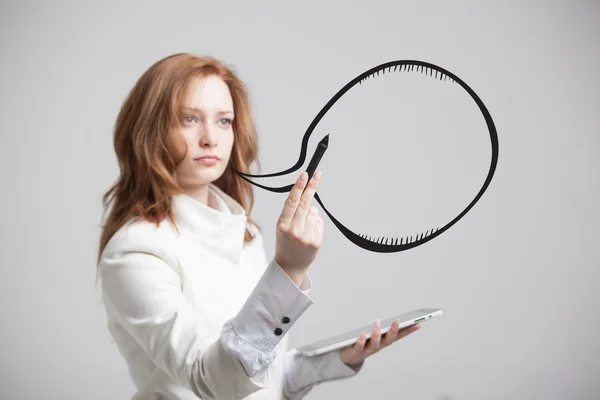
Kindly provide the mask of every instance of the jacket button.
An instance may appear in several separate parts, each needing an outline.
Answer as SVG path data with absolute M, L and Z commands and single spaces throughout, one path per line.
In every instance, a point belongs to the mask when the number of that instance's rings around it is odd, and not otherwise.
M 283 317 L 282 321 L 285 325 L 286 324 L 290 322 L 290 318 L 288 317 Z
M 276 336 L 277 335 L 278 336 L 282 334 L 282 332 L 283 332 L 281 328 L 276 328 L 274 332 Z

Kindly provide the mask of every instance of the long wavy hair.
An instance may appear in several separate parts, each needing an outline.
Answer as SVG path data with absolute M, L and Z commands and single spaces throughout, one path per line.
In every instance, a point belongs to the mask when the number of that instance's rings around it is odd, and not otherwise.
M 256 161 L 259 168 L 257 134 L 250 108 L 248 90 L 232 68 L 213 57 L 207 56 L 200 57 L 187 53 L 179 53 L 161 59 L 145 71 L 128 94 L 118 114 L 114 128 L 114 148 L 120 169 L 120 175 L 116 181 L 102 197 L 103 211 L 102 220 L 110 207 L 110 212 L 102 226 L 97 262 L 99 263 L 104 249 L 112 236 L 132 218 L 141 219 L 158 224 L 166 218 L 175 224 L 172 208 L 172 195 L 183 192 L 175 177 L 176 168 L 185 158 L 187 148 L 184 138 L 177 133 L 182 120 L 181 110 L 187 88 L 195 79 L 215 75 L 222 79 L 228 86 L 233 102 L 235 117 L 233 121 L 234 142 L 228 166 L 220 178 L 212 183 L 241 204 L 246 212 L 249 224 L 253 224 L 260 231 L 260 227 L 250 216 L 254 201 L 252 185 L 237 175 L 233 169 L 249 173 L 249 166 Z M 243 244 L 248 243 L 253 237 L 247 225 Z

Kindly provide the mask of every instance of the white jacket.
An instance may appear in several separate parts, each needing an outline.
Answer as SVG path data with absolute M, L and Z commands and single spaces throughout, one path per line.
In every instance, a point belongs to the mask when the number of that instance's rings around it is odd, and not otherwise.
M 267 261 L 261 233 L 253 226 L 254 240 L 244 247 L 243 239 L 247 221 L 245 211 L 238 202 L 214 185 L 209 184 L 209 201 L 219 203 L 218 210 L 181 193 L 173 198 L 174 215 L 179 231 L 166 219 L 158 225 L 138 220 L 131 220 L 113 236 L 102 253 L 99 270 L 103 301 L 107 315 L 107 326 L 128 366 L 131 378 L 137 389 L 132 400 L 168 399 L 187 400 L 197 399 L 296 400 L 303 398 L 317 383 L 354 376 L 362 367 L 350 368 L 339 359 L 339 350 L 312 357 L 303 356 L 287 348 L 289 329 L 314 302 L 308 295 L 313 286 L 308 274 L 300 289 L 288 276 L 274 259 Z

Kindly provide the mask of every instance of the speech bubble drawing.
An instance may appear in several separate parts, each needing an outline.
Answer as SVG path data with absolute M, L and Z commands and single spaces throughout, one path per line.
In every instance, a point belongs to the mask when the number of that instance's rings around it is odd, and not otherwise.
M 305 132 L 301 144 L 300 154 L 295 164 L 282 171 L 266 174 L 249 174 L 234 170 L 238 175 L 258 188 L 277 193 L 289 192 L 294 184 L 278 187 L 271 187 L 260 184 L 248 178 L 265 178 L 286 175 L 296 171 L 303 165 L 306 159 L 308 142 L 311 135 L 321 120 L 337 101 L 354 86 L 363 84 L 367 80 L 376 78 L 381 75 L 397 72 L 418 72 L 441 81 L 450 81 L 459 85 L 466 91 L 478 107 L 485 121 L 489 135 L 491 150 L 491 157 L 489 169 L 486 178 L 479 191 L 468 205 L 452 220 L 440 228 L 433 229 L 414 235 L 397 238 L 380 237 L 375 240 L 369 236 L 355 233 L 343 225 L 325 206 L 319 195 L 315 193 L 314 197 L 337 228 L 346 238 L 359 247 L 370 251 L 382 253 L 392 253 L 408 250 L 421 245 L 437 237 L 454 225 L 472 209 L 486 191 L 492 180 L 497 166 L 499 149 L 497 131 L 491 115 L 477 94 L 461 79 L 446 69 L 427 62 L 416 60 L 398 60 L 384 63 L 376 66 L 358 75 L 343 87 L 330 99 L 313 120 Z M 311 177 L 329 143 L 329 134 L 320 141 L 307 169 Z

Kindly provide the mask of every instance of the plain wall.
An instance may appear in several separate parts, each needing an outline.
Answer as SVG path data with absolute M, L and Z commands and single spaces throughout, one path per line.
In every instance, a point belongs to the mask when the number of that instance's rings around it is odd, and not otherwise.
M 263 174 L 283 170 L 296 162 L 303 133 L 319 110 L 344 84 L 373 66 L 392 60 L 420 59 L 444 67 L 468 83 L 488 107 L 499 132 L 498 169 L 488 190 L 470 212 L 442 236 L 406 252 L 383 254 L 360 249 L 345 238 L 326 216 L 323 247 L 310 271 L 315 302 L 289 334 L 292 347 L 419 307 L 443 307 L 447 314 L 424 324 L 421 330 L 369 358 L 359 376 L 317 386 L 307 399 L 371 398 L 425 400 L 536 399 L 597 399 L 600 391 L 599 235 L 600 65 L 600 3 L 593 1 L 531 2 L 356 2 L 339 1 L 265 2 L 3 2 L 0 14 L 0 163 L 2 195 L 0 309 L 0 399 L 126 399 L 134 392 L 126 368 L 106 328 L 104 311 L 94 284 L 102 195 L 119 175 L 112 145 L 112 129 L 119 107 L 134 83 L 151 64 L 178 51 L 212 55 L 234 66 L 249 87 L 260 138 L 260 160 Z M 330 211 L 352 230 L 401 236 L 442 224 L 463 208 L 481 186 L 489 164 L 489 141 L 481 123 L 449 85 L 423 83 L 415 77 L 406 81 L 406 90 L 385 94 L 383 87 L 369 86 L 375 91 L 341 107 L 311 139 L 306 165 L 318 140 L 330 132 L 330 146 L 321 163 L 323 179 L 319 193 Z M 263 228 L 268 257 L 274 254 L 275 224 L 286 196 L 257 189 L 253 215 Z M 292 183 L 300 171 L 269 181 L 272 187 Z

